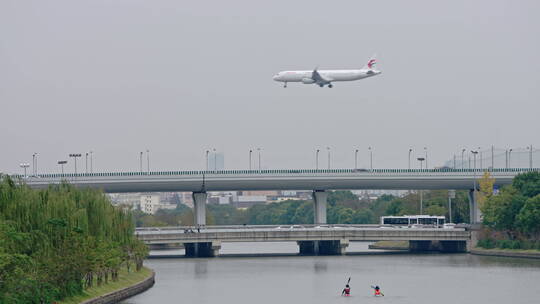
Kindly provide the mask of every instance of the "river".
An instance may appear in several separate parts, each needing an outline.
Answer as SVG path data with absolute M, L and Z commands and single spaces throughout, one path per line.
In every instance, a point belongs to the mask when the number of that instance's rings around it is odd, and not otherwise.
M 247 304 L 307 303 L 311 304 L 348 303 L 412 303 L 416 304 L 475 303 L 505 304 L 512 303 L 538 303 L 540 299 L 540 260 L 478 256 L 466 254 L 364 254 L 367 250 L 367 243 L 351 243 L 348 252 L 356 252 L 360 255 L 334 256 L 291 256 L 298 250 L 295 243 L 234 243 L 224 244 L 221 252 L 228 256 L 216 258 L 200 258 L 150 259 L 144 263 L 156 271 L 156 284 L 152 289 L 122 302 L 126 304 L 161 303 L 204 304 L 208 303 Z M 348 277 L 351 277 L 352 296 L 347 298 L 339 295 Z M 373 297 L 370 285 L 380 284 L 384 297 Z M 260 256 L 233 256 L 245 253 Z M 280 253 L 283 255 L 267 256 L 268 253 Z

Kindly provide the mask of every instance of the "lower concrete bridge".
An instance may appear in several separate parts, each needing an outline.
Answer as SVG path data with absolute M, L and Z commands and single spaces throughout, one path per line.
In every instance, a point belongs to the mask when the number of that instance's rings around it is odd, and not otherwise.
M 139 239 L 149 245 L 184 244 L 186 256 L 197 257 L 211 257 L 219 255 L 219 251 L 223 242 L 297 242 L 300 255 L 338 255 L 345 254 L 350 241 L 409 241 L 411 251 L 425 251 L 436 250 L 444 252 L 464 252 L 468 251 L 471 235 L 470 231 L 463 228 L 444 229 L 440 228 L 404 228 L 382 227 L 378 225 L 367 225 L 359 226 L 349 225 L 329 226 L 331 225 L 306 227 L 304 226 L 294 225 L 292 226 L 266 226 L 259 228 L 247 228 L 240 226 L 236 228 L 215 226 L 193 231 L 192 228 L 185 227 L 151 228 L 137 229 L 136 234 Z

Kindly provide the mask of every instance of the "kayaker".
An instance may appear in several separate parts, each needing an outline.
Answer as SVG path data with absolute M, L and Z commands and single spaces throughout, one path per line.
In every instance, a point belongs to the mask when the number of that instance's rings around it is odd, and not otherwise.
M 348 283 L 345 288 L 344 288 L 342 292 L 342 296 L 350 296 L 350 287 Z
M 376 286 L 372 286 L 372 287 L 374 290 L 374 296 L 384 296 L 384 295 L 380 290 L 380 288 L 377 284 Z

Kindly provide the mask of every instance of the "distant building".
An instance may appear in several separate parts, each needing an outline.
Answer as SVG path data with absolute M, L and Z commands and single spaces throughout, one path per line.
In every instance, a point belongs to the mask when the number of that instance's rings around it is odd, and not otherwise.
M 254 205 L 259 204 L 266 204 L 267 202 L 267 197 L 262 195 L 260 196 L 238 196 L 238 200 L 234 202 L 236 208 L 248 208 Z
M 158 210 L 163 209 L 175 209 L 176 205 L 174 204 L 162 203 L 161 204 L 160 195 L 154 194 L 145 194 L 140 196 L 140 210 L 145 213 L 150 214 L 155 214 Z

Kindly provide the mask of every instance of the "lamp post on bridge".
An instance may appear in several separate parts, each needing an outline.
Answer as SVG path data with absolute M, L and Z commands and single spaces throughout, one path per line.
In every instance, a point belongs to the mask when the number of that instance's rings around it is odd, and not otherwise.
M 23 168 L 24 172 L 24 176 L 26 179 L 27 175 L 27 169 L 30 165 L 27 163 L 22 163 L 21 162 L 20 167 Z
M 527 147 L 527 150 L 529 150 L 529 166 L 531 170 L 533 166 L 533 157 L 532 159 L 533 153 L 533 146 L 531 145 Z
M 511 153 L 513 150 L 512 148 L 508 150 L 508 168 L 511 168 Z
M 205 154 L 206 158 L 205 156 L 206 161 L 205 166 L 205 171 L 208 171 L 209 163 L 209 152 L 211 151 L 207 150 L 205 152 L 206 156 Z
M 423 211 L 423 190 L 420 190 L 420 215 L 422 215 Z M 418 157 L 417 159 L 420 163 L 420 170 L 422 170 L 423 161 L 426 159 L 422 157 Z
M 217 171 L 217 153 L 215 148 L 213 148 L 214 162 L 214 171 Z
M 140 158 L 139 156 L 140 160 L 140 171 L 142 174 L 143 170 L 143 163 L 142 165 L 143 160 L 142 162 L 143 156 L 143 151 L 140 152 Z
M 411 154 L 413 150 L 411 149 L 413 148 L 409 148 L 408 155 L 408 168 L 410 171 L 411 167 Z
M 33 175 L 36 176 L 37 176 L 37 158 L 38 154 L 36 151 L 34 154 L 33 152 L 32 158 L 33 156 L 33 161 L 32 165 L 33 169 Z
M 260 173 L 261 170 L 261 148 L 257 148 L 258 154 L 258 169 Z
M 425 162 L 426 164 L 425 169 L 428 169 L 428 156 L 427 147 L 424 147 L 425 157 Z
M 462 149 L 461 158 L 461 169 L 464 169 L 464 152 L 467 150 L 464 148 Z
M 71 153 L 73 154 L 69 154 L 69 158 L 70 157 L 74 158 L 74 164 L 75 176 L 77 173 L 77 158 L 82 156 L 81 155 L 80 153 Z
M 319 164 L 318 159 L 319 161 L 319 155 L 320 149 L 316 149 L 316 170 L 320 169 L 319 168 Z
M 150 172 L 150 158 L 149 153 L 150 153 L 149 149 L 146 150 L 147 154 L 147 171 L 149 175 Z
M 91 149 L 90 154 L 90 173 L 93 174 L 93 152 Z
M 64 165 L 68 163 L 67 162 L 66 160 L 61 160 L 57 162 L 60 166 L 61 164 L 61 171 L 63 177 L 64 174 Z
M 355 167 L 354 167 L 356 171 L 358 168 L 357 162 L 358 160 L 358 154 L 359 150 L 357 149 L 355 149 Z
M 329 170 L 331 166 L 330 165 L 330 147 L 326 147 L 328 155 L 328 168 Z
M 88 174 L 88 158 L 89 154 L 87 151 L 85 154 L 85 174 Z
M 249 170 L 252 170 L 252 154 L 253 150 L 251 148 L 249 151 Z
M 368 148 L 370 155 L 370 169 L 372 172 L 373 168 L 373 151 L 371 146 L 369 147 Z

